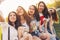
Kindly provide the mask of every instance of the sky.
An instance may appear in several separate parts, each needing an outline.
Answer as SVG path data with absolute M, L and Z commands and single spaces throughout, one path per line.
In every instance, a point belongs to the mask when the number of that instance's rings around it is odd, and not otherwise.
M 1 10 L 3 14 L 2 14 L 5 19 L 8 15 L 10 13 L 8 12 L 15 11 L 16 11 L 17 7 L 20 6 L 21 6 L 27 11 L 30 5 L 35 5 L 40 1 L 42 1 L 40 0 L 4 0 L 0 5 L 0 12 Z M 43 1 L 47 4 L 50 3 L 50 4 L 54 2 L 54 0 L 42 0 Z

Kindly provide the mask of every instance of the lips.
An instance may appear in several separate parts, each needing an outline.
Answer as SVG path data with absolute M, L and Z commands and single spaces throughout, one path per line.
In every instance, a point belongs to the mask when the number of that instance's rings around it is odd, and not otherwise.
M 42 8 L 39 8 L 39 10 L 42 10 Z
M 44 10 L 41 8 L 38 9 L 40 13 L 41 12 Z

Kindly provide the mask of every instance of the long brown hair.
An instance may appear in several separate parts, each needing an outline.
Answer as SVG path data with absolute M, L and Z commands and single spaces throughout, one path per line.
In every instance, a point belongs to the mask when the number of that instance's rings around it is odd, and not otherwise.
M 41 2 L 42 3 L 44 4 L 44 10 L 42 12 L 45 18 L 48 18 L 49 12 L 48 14 L 48 9 L 46 5 L 43 1 L 40 1 L 38 4 L 38 8 Z
M 22 8 L 24 12 L 23 16 L 26 21 L 29 26 L 30 24 L 30 20 L 29 16 L 28 16 L 26 11 L 25 10 L 22 6 L 17 6 Z M 19 17 L 18 12 L 17 10 L 18 19 L 20 23 L 21 24 L 20 20 L 21 21 L 20 15 Z
M 55 21 L 59 21 L 58 20 L 57 14 L 55 9 L 51 8 L 49 8 L 53 10 L 50 10 L 51 12 L 52 19 Z M 54 12 L 51 11 L 54 10 Z M 49 15 L 50 17 L 50 14 Z

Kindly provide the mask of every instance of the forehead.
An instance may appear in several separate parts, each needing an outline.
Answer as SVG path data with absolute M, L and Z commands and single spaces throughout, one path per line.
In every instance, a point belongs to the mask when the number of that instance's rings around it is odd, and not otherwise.
M 16 15 L 16 14 L 12 12 L 8 15 Z
M 23 8 L 19 6 L 17 9 L 23 9 Z
M 53 11 L 55 10 L 51 8 L 47 10 L 50 11 L 50 10 Z
M 34 8 L 34 6 L 30 6 L 29 8 Z
M 44 6 L 44 3 L 40 3 L 39 6 L 42 5 Z

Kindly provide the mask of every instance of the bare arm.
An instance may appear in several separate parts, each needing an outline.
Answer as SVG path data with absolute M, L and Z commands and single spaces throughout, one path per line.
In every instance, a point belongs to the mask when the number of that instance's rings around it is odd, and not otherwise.
M 53 35 L 53 23 L 52 16 L 50 19 L 49 26 L 51 32 Z
M 44 32 L 47 32 L 47 20 L 44 20 Z

